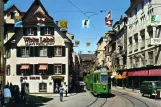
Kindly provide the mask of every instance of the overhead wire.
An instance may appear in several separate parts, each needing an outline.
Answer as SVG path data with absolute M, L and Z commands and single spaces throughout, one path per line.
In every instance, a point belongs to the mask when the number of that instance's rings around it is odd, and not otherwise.
M 84 14 L 84 16 L 85 16 L 89 19 L 92 26 L 96 32 L 98 36 L 99 38 L 100 36 L 100 35 L 96 29 L 94 25 L 90 19 L 89 16 L 85 15 L 87 14 L 85 13 L 75 5 L 69 0 L 68 0 L 70 4 L 71 4 L 80 11 L 80 12 Z

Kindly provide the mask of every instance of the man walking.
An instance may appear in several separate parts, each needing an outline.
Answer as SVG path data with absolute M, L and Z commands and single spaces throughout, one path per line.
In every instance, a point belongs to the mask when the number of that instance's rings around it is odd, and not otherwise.
M 62 84 L 59 89 L 60 96 L 60 100 L 62 103 L 63 99 L 63 94 L 64 88 L 63 90 Z
M 10 103 L 11 96 L 11 92 L 8 85 L 6 85 L 4 91 L 4 103 L 5 107 L 8 107 L 9 101 Z

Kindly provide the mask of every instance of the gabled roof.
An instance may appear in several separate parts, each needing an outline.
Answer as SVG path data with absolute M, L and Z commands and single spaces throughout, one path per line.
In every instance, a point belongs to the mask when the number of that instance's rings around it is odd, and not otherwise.
M 20 11 L 14 4 L 12 5 L 4 11 L 4 15 L 5 14 L 10 10 L 14 8 L 20 13 L 21 13 L 21 9 Z
M 46 15 L 41 12 L 36 12 L 38 13 L 33 14 L 31 17 L 26 20 L 25 19 L 25 23 L 32 22 L 30 23 L 35 22 L 37 23 L 37 17 L 41 18 L 45 18 L 45 23 L 48 22 L 53 22 L 53 20 L 52 20 Z
M 54 19 L 48 14 L 48 13 L 40 1 L 41 0 L 35 0 L 30 7 L 24 16 L 22 20 L 28 20 L 35 12 L 39 7 L 41 7 L 47 16 L 52 20 Z

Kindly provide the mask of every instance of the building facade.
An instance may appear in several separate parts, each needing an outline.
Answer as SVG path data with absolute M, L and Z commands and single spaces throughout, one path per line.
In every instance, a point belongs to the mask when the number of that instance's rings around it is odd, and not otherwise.
M 134 78 L 135 83 L 136 81 L 136 86 L 137 87 L 138 86 L 139 87 L 141 82 L 145 80 L 160 80 L 161 72 L 160 66 L 161 64 L 161 59 L 160 61 L 161 56 L 160 49 L 160 45 L 151 45 L 151 38 L 159 38 L 161 37 L 161 33 L 159 33 L 161 28 L 160 26 L 154 27 L 155 26 L 151 26 L 151 16 L 154 15 L 160 15 L 161 13 L 160 8 L 161 10 L 161 7 L 156 7 L 157 4 L 161 4 L 161 1 L 159 0 L 131 0 L 131 4 L 129 8 L 127 9 L 125 13 L 127 14 L 128 20 L 127 34 L 127 44 L 128 42 L 127 49 L 127 65 L 128 69 L 130 69 L 131 74 L 129 73 L 128 75 L 130 80 L 130 78 Z M 140 82 L 137 82 L 137 80 Z
M 67 31 L 63 31 L 59 28 L 58 23 L 56 25 L 53 18 L 49 15 L 40 1 L 41 0 L 35 0 L 30 7 L 26 13 L 22 12 L 15 7 L 11 7 L 6 11 L 5 20 L 6 18 L 6 33 L 5 37 L 6 59 L 6 83 L 11 83 L 14 85 L 18 85 L 22 88 L 24 84 L 29 84 L 30 93 L 53 93 L 55 89 L 56 84 L 61 85 L 68 85 L 68 88 L 70 88 L 69 79 L 70 72 L 72 67 L 72 51 L 73 51 L 72 47 L 73 45 L 71 39 L 67 35 Z M 12 22 L 14 16 L 22 16 L 22 27 L 14 27 L 14 24 L 7 24 Z M 42 18 L 46 20 L 43 23 L 46 26 L 38 26 L 38 18 Z M 42 23 L 42 19 L 41 22 Z
M 96 65 L 99 66 L 104 66 L 105 64 L 105 51 L 106 41 L 104 41 L 103 37 L 101 37 L 98 42 L 97 44 L 96 57 Z

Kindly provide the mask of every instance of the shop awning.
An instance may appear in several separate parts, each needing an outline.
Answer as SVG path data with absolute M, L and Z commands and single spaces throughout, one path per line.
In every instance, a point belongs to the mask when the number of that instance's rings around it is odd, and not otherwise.
M 53 80 L 58 79 L 63 80 L 65 78 L 62 76 L 52 76 L 52 78 Z
M 116 79 L 122 79 L 122 77 L 119 73 L 119 76 L 118 74 L 113 77 Z
M 149 72 L 149 76 L 161 76 L 161 69 L 150 69 Z
M 39 65 L 39 70 L 46 70 L 47 69 L 47 65 Z
M 126 78 L 127 72 L 123 72 L 122 74 L 122 78 Z
M 24 70 L 29 69 L 29 65 L 21 65 L 21 68 L 19 69 Z
M 148 70 L 139 70 L 141 71 L 136 71 L 134 72 L 134 76 L 148 76 Z
M 128 72 L 128 76 L 134 76 L 134 72 Z

